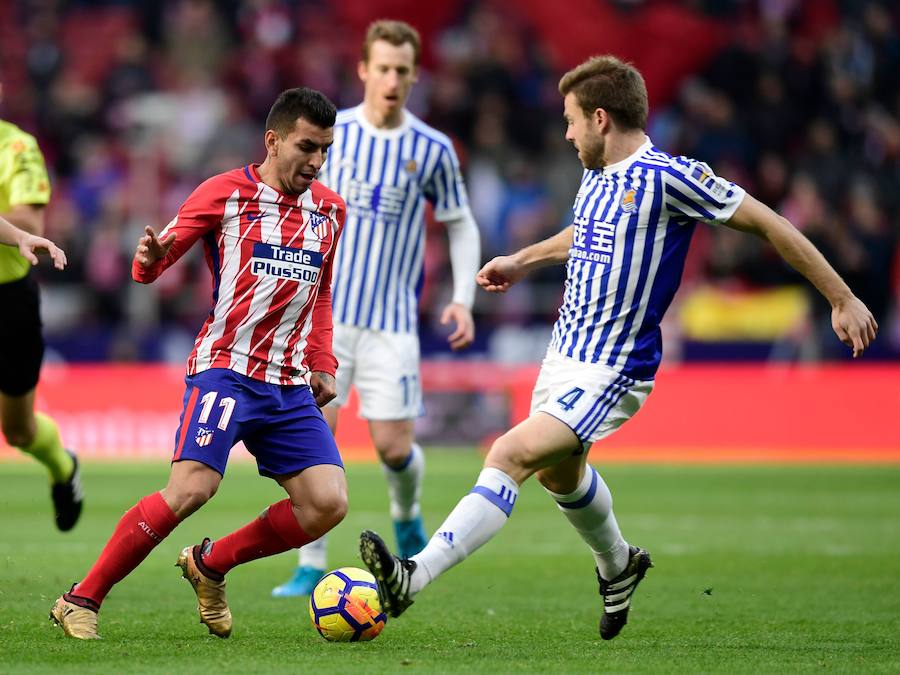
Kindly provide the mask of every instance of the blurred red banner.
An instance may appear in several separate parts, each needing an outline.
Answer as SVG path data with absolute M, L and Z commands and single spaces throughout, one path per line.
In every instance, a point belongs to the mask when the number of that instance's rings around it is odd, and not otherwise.
M 785 461 L 900 462 L 900 366 L 854 364 L 829 366 L 692 365 L 663 368 L 653 394 L 637 416 L 611 437 L 595 445 L 591 458 L 597 461 L 667 461 L 684 462 Z M 184 387 L 182 368 L 154 365 L 46 366 L 38 390 L 38 407 L 57 419 L 65 442 L 88 459 L 170 458 L 172 451 Z M 510 367 L 481 362 L 424 362 L 422 380 L 427 392 L 495 392 L 509 398 L 509 427 L 527 416 L 537 366 Z M 358 418 L 354 396 L 342 413 L 338 431 L 339 447 L 347 460 L 374 459 L 365 421 Z M 2 447 L 0 459 L 17 457 L 18 452 Z M 233 458 L 250 458 L 244 449 L 237 448 Z

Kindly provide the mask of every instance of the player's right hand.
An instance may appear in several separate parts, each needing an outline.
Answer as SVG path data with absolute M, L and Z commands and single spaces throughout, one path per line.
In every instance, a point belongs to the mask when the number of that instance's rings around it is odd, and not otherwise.
M 860 357 L 875 339 L 878 328 L 876 320 L 864 303 L 854 296 L 847 301 L 833 307 L 832 312 L 832 327 L 839 338 L 844 344 L 852 349 L 854 359 Z
M 523 278 L 526 273 L 525 267 L 512 256 L 499 256 L 486 263 L 476 275 L 476 283 L 488 292 L 505 292 L 515 283 Z
M 162 240 L 159 239 L 152 227 L 148 226 L 145 229 L 145 233 L 139 240 L 135 254 L 135 260 L 143 267 L 149 267 L 165 257 L 176 238 L 176 232 L 171 232 Z

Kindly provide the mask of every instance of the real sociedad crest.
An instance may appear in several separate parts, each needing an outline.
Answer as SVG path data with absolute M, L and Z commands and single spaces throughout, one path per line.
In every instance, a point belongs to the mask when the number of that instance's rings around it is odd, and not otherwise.
M 634 211 L 636 207 L 635 197 L 636 191 L 635 189 L 630 189 L 625 191 L 621 199 L 620 205 L 623 211 L 630 213 Z

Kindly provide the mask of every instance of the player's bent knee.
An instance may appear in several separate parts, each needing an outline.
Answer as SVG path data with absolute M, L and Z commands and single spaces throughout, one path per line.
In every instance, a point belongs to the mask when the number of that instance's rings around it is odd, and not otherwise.
M 28 447 L 34 440 L 36 432 L 36 428 L 18 424 L 7 424 L 2 427 L 3 434 L 9 446 L 19 448 Z
M 165 496 L 166 501 L 179 518 L 182 519 L 190 515 L 207 503 L 215 494 L 218 486 L 190 486 L 192 487 L 177 488 L 173 489 L 167 488 Z
M 180 510 L 184 510 L 190 512 L 194 512 L 208 502 L 213 495 L 206 491 L 197 491 L 193 492 L 190 492 L 180 495 Z
M 533 474 L 537 467 L 537 456 L 526 444 L 521 443 L 519 439 L 508 432 L 493 442 L 485 460 L 485 465 L 500 469 L 520 484 L 526 479 Z
M 403 465 L 409 456 L 411 449 L 411 444 L 403 444 L 393 443 L 377 449 L 382 462 L 390 466 L 399 466 Z
M 340 523 L 344 518 L 348 510 L 348 500 L 345 492 L 333 492 L 335 493 L 317 495 L 306 504 L 302 505 L 300 509 L 301 519 L 300 524 L 310 535 L 318 537 L 323 535 Z
M 344 519 L 348 511 L 348 500 L 346 494 L 337 495 L 331 501 L 327 510 L 323 518 L 329 525 L 329 529 L 333 528 Z
M 553 493 L 560 494 L 570 494 L 576 490 L 579 482 L 577 474 L 574 476 L 563 476 L 550 470 L 537 471 L 536 476 L 541 485 L 547 490 Z

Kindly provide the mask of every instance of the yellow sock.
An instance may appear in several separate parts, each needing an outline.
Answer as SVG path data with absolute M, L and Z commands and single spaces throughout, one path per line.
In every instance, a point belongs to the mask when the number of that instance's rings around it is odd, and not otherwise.
M 33 456 L 48 469 L 52 482 L 57 483 L 66 481 L 70 478 L 74 469 L 74 460 L 63 447 L 57 425 L 50 417 L 39 412 L 35 414 L 36 420 L 36 434 L 30 446 L 18 448 L 23 452 Z

